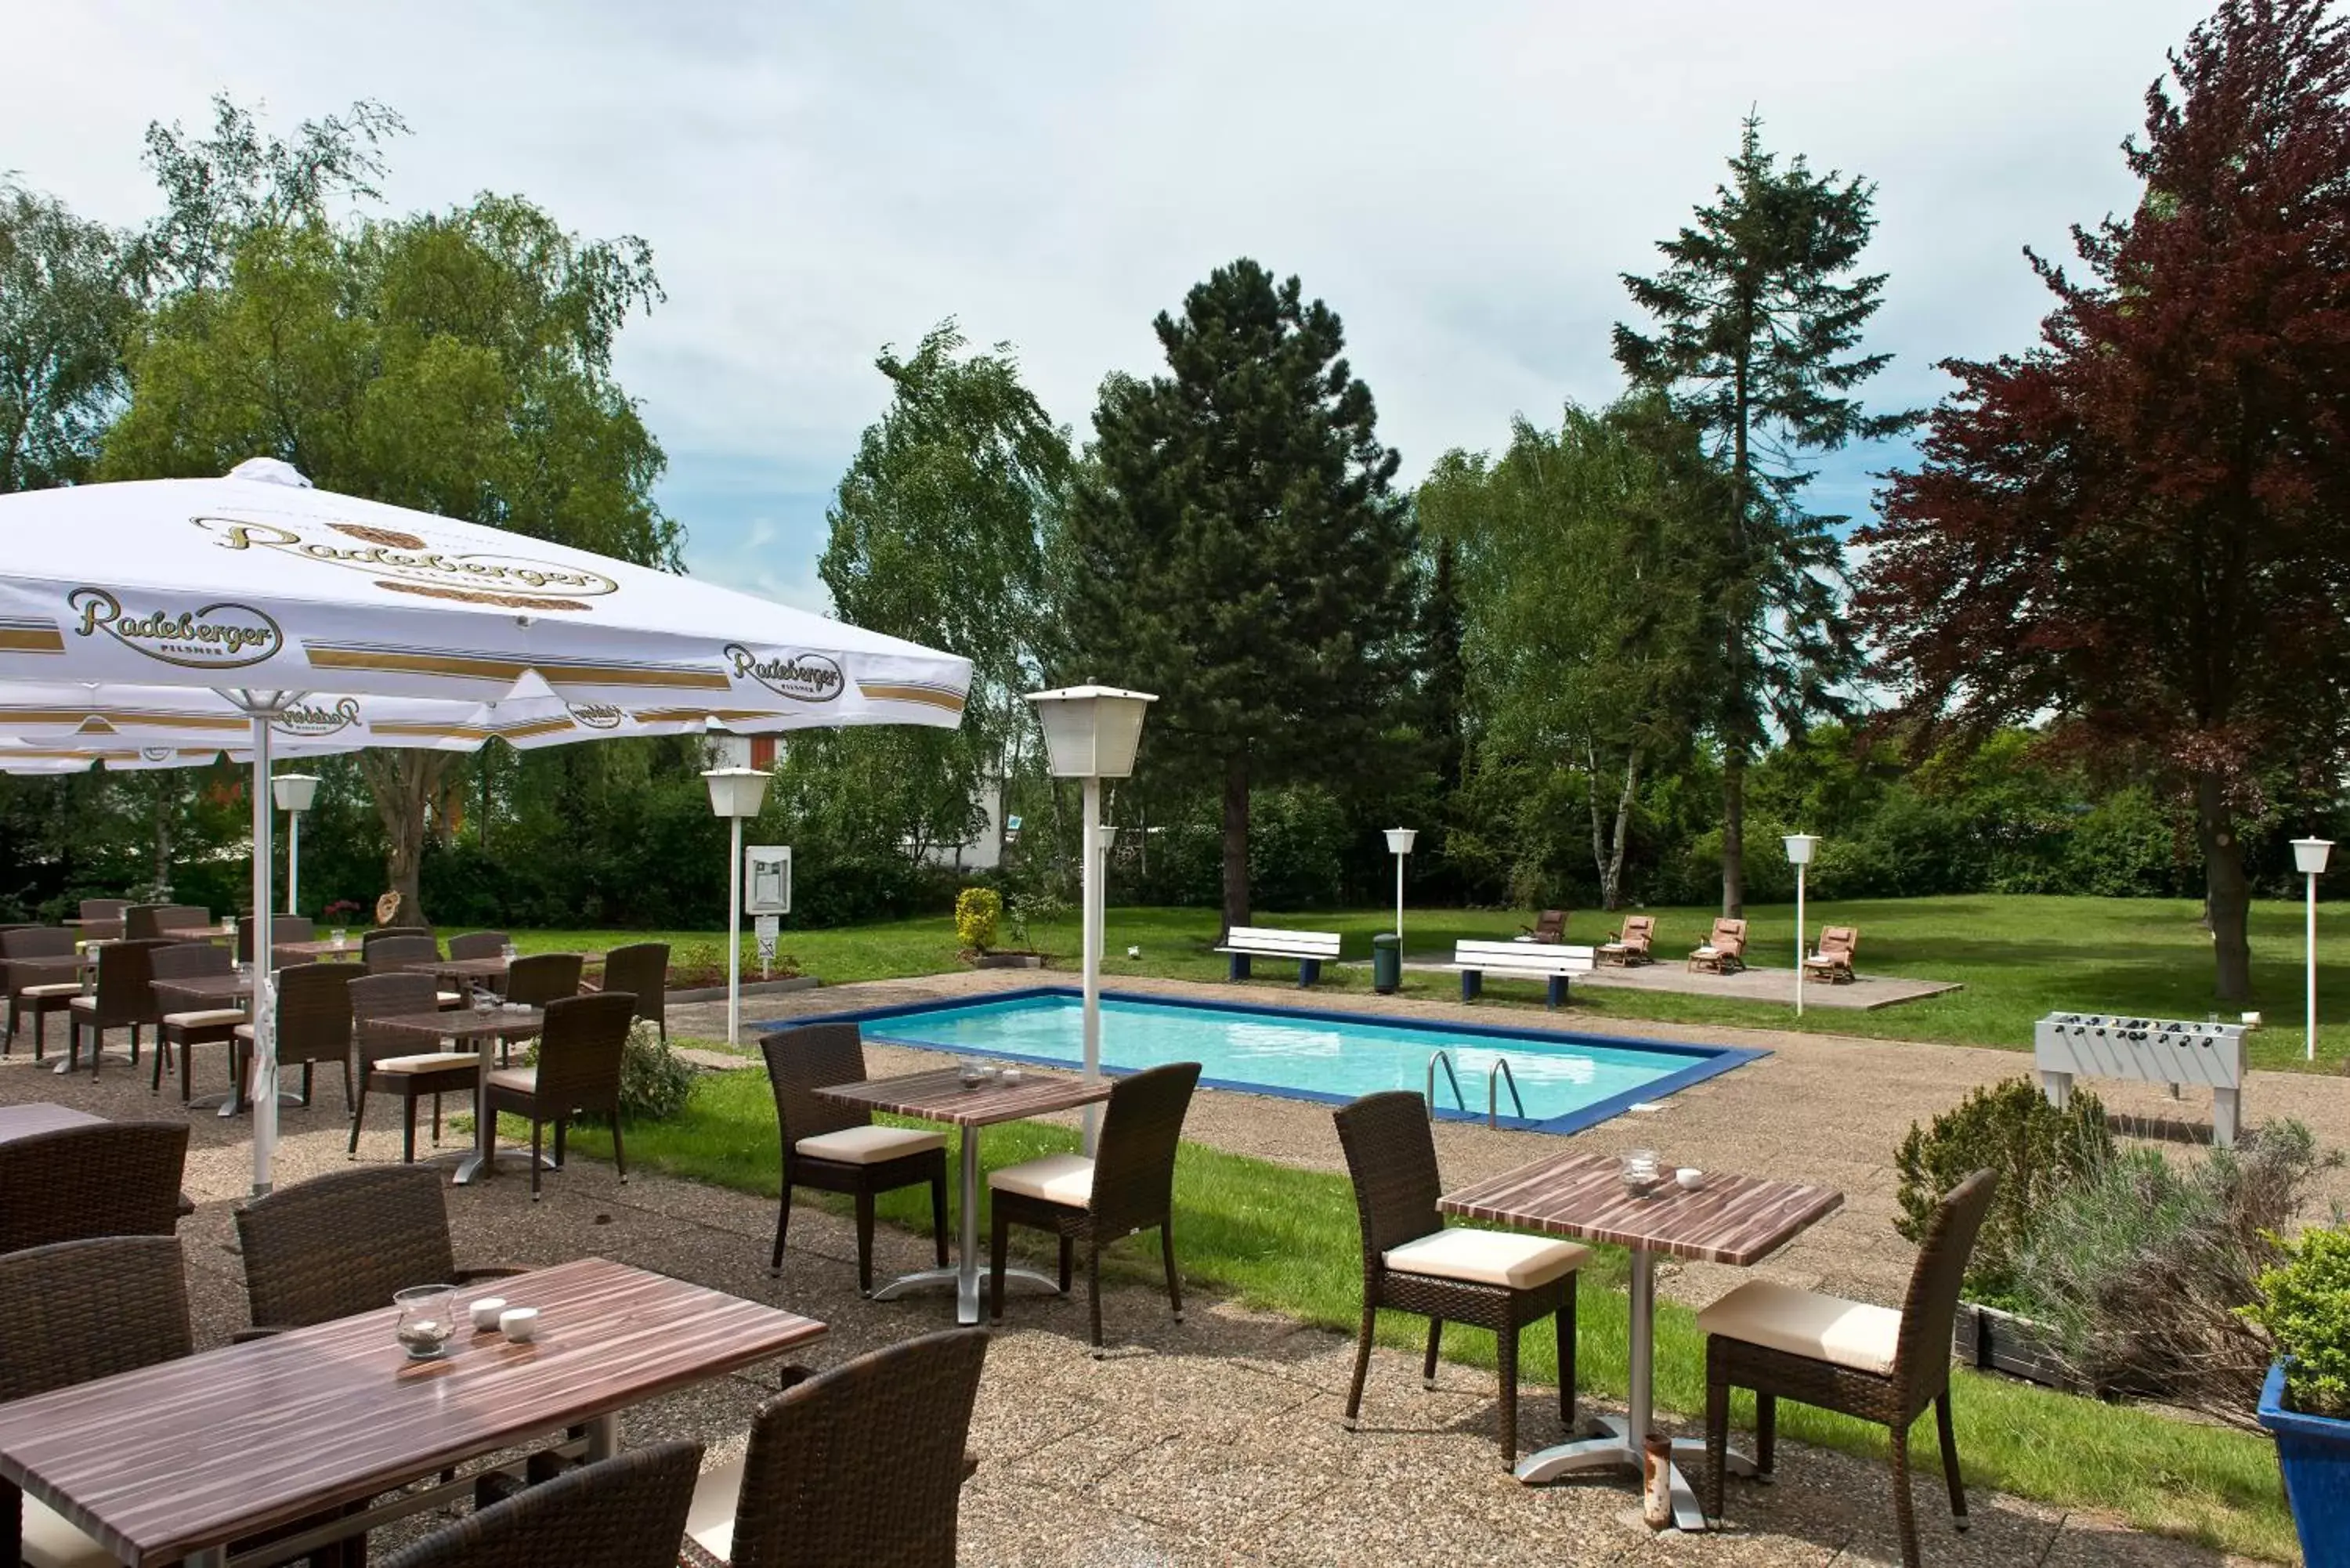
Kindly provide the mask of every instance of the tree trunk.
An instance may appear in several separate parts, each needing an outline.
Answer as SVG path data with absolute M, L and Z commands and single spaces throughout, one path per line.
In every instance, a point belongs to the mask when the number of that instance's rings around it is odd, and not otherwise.
M 1248 760 L 1244 753 L 1236 753 L 1227 759 L 1222 807 L 1222 918 L 1225 931 L 1250 923 L 1249 844 L 1250 784 Z
M 1591 784 L 1588 794 L 1595 867 L 1598 877 L 1602 909 L 1612 913 L 1622 907 L 1622 872 L 1631 810 L 1635 797 L 1640 757 L 1637 747 L 1627 754 L 1611 836 L 1604 826 L 1599 794 L 1600 773 L 1596 749 L 1586 747 L 1586 764 Z
M 1725 746 L 1723 760 L 1723 831 L 1721 865 L 1722 885 L 1722 916 L 1727 919 L 1742 919 L 1743 891 L 1743 790 L 1746 759 L 1742 743 L 1733 740 Z
M 2244 871 L 2241 842 L 2235 830 L 2224 779 L 2208 772 L 2196 777 L 2197 833 L 2206 871 L 2206 900 L 2216 963 L 2216 991 L 2219 1001 L 2238 1007 L 2252 1002 L 2248 935 L 2249 886 Z
M 387 880 L 390 889 L 401 895 L 404 919 L 413 923 L 426 923 L 420 888 L 421 858 L 426 837 L 428 809 L 439 795 L 449 762 L 448 754 L 425 751 L 369 749 L 359 753 L 360 763 L 387 836 Z
M 174 774 L 170 769 L 157 772 L 156 811 L 154 836 L 152 887 L 157 898 L 169 898 L 172 883 L 172 821 L 178 804 L 179 787 Z

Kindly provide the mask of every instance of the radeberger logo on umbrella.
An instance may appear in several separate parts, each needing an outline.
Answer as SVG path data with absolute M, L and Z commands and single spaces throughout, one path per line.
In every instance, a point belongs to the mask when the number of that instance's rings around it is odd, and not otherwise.
M 567 708 L 570 714 L 578 723 L 598 730 L 614 730 L 619 727 L 625 715 L 618 706 L 603 703 L 569 703 Z
M 739 644 L 728 644 L 724 650 L 735 680 L 750 679 L 781 695 L 812 702 L 830 701 L 839 695 L 845 683 L 842 669 L 829 657 L 813 653 L 777 654 L 763 659 Z
M 433 548 L 425 538 L 405 531 L 356 524 L 328 524 L 342 539 L 309 539 L 284 526 L 216 515 L 200 515 L 192 520 L 230 550 L 267 549 L 290 557 L 365 573 L 384 590 L 539 612 L 590 610 L 586 599 L 618 593 L 619 583 L 595 570 L 513 556 L 481 553 L 452 554 Z
M 356 698 L 343 697 L 328 707 L 313 704 L 299 704 L 287 708 L 272 724 L 273 728 L 287 734 L 307 738 L 327 737 L 359 724 L 361 721 L 359 702 Z
M 123 645 L 157 660 L 189 668 L 238 668 L 265 662 L 283 647 L 283 632 L 270 617 L 257 609 L 224 600 L 190 610 L 161 606 L 127 611 L 113 592 L 86 586 L 70 593 L 68 602 L 81 618 L 75 632 L 87 639 L 103 631 Z

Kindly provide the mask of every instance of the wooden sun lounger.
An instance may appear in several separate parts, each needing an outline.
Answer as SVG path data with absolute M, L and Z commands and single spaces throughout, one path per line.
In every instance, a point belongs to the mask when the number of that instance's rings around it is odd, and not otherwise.
M 1598 946 L 1595 950 L 1596 961 L 1624 967 L 1654 962 L 1651 948 L 1654 935 L 1655 918 L 1647 916 L 1632 916 L 1625 919 L 1621 929 L 1613 940 Z
M 1743 919 L 1716 919 L 1706 944 L 1690 951 L 1687 965 L 1689 971 L 1707 971 L 1722 974 L 1742 971 L 1746 967 L 1742 959 L 1747 933 L 1747 923 Z
M 1828 980 L 1832 983 L 1850 982 L 1856 978 L 1853 965 L 1857 941 L 1857 928 L 1833 927 L 1823 929 L 1814 953 L 1804 960 L 1806 974 Z

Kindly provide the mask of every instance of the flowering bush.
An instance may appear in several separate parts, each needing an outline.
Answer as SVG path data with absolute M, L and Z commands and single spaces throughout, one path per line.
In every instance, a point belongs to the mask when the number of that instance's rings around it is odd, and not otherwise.
M 955 909 L 955 927 L 958 940 L 963 947 L 983 952 L 992 950 L 997 941 L 1003 909 L 1001 897 L 993 888 L 981 887 L 964 888 L 958 898 Z

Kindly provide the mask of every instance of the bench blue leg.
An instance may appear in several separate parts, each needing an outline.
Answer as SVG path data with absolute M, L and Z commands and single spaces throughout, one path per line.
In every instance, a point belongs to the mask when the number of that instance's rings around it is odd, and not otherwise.
M 1236 981 L 1251 978 L 1251 961 L 1249 955 L 1243 953 L 1229 954 L 1229 980 Z
M 1310 987 L 1319 981 L 1321 971 L 1321 960 L 1315 958 L 1307 958 L 1299 960 L 1298 987 L 1302 989 Z
M 1482 972 L 1477 971 L 1461 971 L 1461 999 L 1464 1003 L 1475 1001 L 1482 993 Z
M 1568 993 L 1569 977 L 1563 975 L 1554 975 L 1547 978 L 1547 1006 L 1554 1011 L 1566 1002 Z

